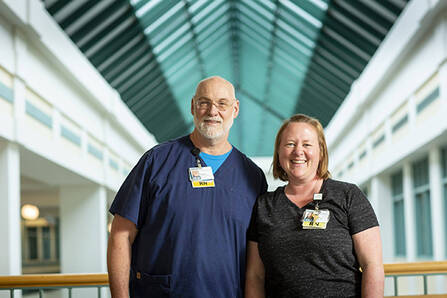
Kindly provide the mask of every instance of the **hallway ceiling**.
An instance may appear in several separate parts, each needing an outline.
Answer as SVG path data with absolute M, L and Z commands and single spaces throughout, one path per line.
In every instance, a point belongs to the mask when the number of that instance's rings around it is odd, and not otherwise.
M 230 135 L 230 141 L 249 156 L 267 156 L 272 154 L 275 135 L 283 120 L 296 113 L 304 113 L 318 118 L 323 124 L 327 125 L 372 56 L 406 5 L 408 0 L 242 0 L 191 0 L 175 1 L 153 0 L 44 0 L 45 7 L 55 20 L 103 76 L 120 94 L 122 99 L 150 132 L 161 142 L 189 133 L 194 126 L 190 112 L 190 101 L 199 80 L 212 75 L 219 75 L 234 83 L 241 108 Z

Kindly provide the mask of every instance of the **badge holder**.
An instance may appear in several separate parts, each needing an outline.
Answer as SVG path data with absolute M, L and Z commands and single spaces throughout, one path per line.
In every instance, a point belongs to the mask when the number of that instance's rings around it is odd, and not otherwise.
M 215 187 L 214 176 L 212 170 L 212 168 L 208 166 L 206 167 L 202 167 L 199 157 L 200 150 L 197 148 L 193 148 L 192 152 L 196 158 L 197 163 L 197 167 L 193 167 L 189 168 L 189 178 L 191 182 L 193 188 L 214 187 Z
M 316 193 L 313 198 L 314 202 L 316 202 L 314 210 L 310 209 L 306 209 L 304 213 L 301 222 L 302 220 L 302 228 L 305 229 L 326 229 L 327 224 L 329 220 L 329 210 L 320 210 L 319 207 L 319 203 L 322 199 L 322 194 L 320 193 Z

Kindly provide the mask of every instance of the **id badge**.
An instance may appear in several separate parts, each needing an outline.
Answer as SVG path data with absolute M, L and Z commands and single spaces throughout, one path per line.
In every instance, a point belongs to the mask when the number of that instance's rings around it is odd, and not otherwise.
M 306 209 L 303 215 L 302 222 L 302 228 L 305 229 L 326 229 L 327 224 L 329 220 L 330 214 L 329 210 L 323 209 L 325 210 L 318 210 Z
M 212 173 L 212 168 L 208 166 L 209 167 L 195 167 L 189 168 L 189 178 L 192 184 L 192 187 L 195 188 L 211 187 L 215 187 L 214 178 L 213 171 Z

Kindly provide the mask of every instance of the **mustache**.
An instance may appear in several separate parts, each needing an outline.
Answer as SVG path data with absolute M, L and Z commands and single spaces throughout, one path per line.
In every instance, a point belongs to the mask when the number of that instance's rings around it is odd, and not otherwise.
M 202 121 L 215 121 L 222 122 L 222 119 L 219 117 L 206 117 L 202 119 L 204 120 Z

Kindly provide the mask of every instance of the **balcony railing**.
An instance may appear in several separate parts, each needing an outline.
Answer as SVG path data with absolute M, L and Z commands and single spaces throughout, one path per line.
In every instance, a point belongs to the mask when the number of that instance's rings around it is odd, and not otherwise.
M 14 290 L 24 289 L 26 290 L 35 289 L 39 291 L 39 298 L 44 298 L 44 290 L 57 289 L 66 289 L 68 293 L 68 297 L 71 298 L 73 288 L 97 288 L 97 292 L 98 298 L 101 298 L 101 289 L 108 286 L 108 274 L 34 274 L 30 275 L 8 276 L 0 276 L 0 291 L 9 290 L 11 298 L 14 298 Z
M 27 289 L 34 289 L 38 291 L 40 298 L 44 297 L 44 291 L 50 289 L 67 289 L 69 298 L 72 294 L 72 289 L 77 288 L 97 288 L 97 295 L 101 298 L 101 289 L 108 286 L 108 274 L 45 274 L 39 275 L 35 275 L 5 276 L 0 276 L 0 291 L 10 291 L 10 298 L 14 298 L 14 290 Z M 447 261 L 442 262 L 427 262 L 409 263 L 385 264 L 385 274 L 387 278 L 392 278 L 394 286 L 394 296 L 405 297 L 447 297 L 447 294 L 428 294 L 427 277 L 435 275 L 443 275 L 447 276 Z M 398 287 L 398 279 L 405 276 L 419 276 L 423 278 L 423 295 L 403 296 L 399 296 Z

